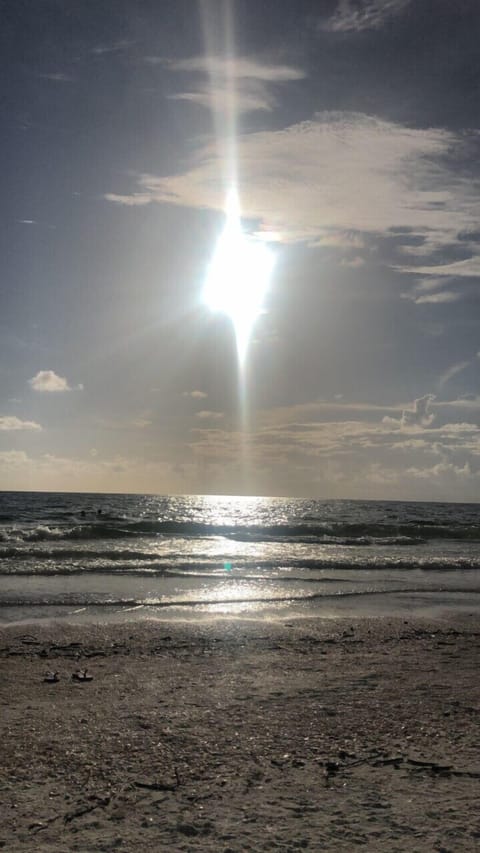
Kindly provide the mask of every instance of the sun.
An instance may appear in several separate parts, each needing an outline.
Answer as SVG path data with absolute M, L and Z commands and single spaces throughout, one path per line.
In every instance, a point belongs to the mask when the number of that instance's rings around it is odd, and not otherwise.
M 230 317 L 234 328 L 239 362 L 243 367 L 254 323 L 262 310 L 266 293 L 269 286 L 274 264 L 274 255 L 267 245 L 258 239 L 243 232 L 241 222 L 238 197 L 235 191 L 231 191 L 228 197 L 226 213 L 226 224 L 218 240 L 213 257 L 208 269 L 204 291 L 204 300 L 211 310 L 223 313 Z

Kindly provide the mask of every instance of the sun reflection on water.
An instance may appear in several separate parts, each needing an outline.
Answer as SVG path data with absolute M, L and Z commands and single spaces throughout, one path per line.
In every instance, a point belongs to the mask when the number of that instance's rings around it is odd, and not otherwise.
M 271 590 L 258 583 L 251 583 L 244 581 L 238 582 L 231 580 L 227 582 L 219 582 L 215 589 L 209 588 L 207 592 L 208 600 L 203 604 L 199 601 L 199 606 L 203 611 L 210 612 L 232 614 L 245 611 L 256 612 L 281 605 L 286 605 L 289 600 L 280 592 L 272 596 Z

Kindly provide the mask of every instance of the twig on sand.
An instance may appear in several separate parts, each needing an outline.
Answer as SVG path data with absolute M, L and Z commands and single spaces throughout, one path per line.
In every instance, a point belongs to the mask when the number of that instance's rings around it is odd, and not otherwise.
M 93 811 L 98 808 L 105 808 L 110 802 L 111 798 L 109 795 L 101 797 L 96 796 L 94 801 L 90 804 L 84 804 L 72 811 L 67 813 L 64 817 L 64 822 L 69 823 L 76 818 L 80 817 Z
M 64 823 L 69 823 L 75 819 L 91 812 L 98 808 L 104 808 L 111 802 L 111 796 L 107 795 L 103 797 L 95 795 L 92 802 L 89 804 L 84 803 L 73 810 L 63 815 L 63 819 Z M 30 831 L 35 834 L 47 828 L 52 823 L 62 818 L 62 815 L 54 815 L 54 816 L 37 821 L 29 825 Z
M 176 765 L 174 768 L 175 782 L 170 783 L 156 782 L 149 782 L 145 781 L 135 780 L 134 785 L 139 788 L 150 790 L 159 791 L 172 791 L 177 789 L 180 785 L 180 780 L 178 772 Z
M 29 825 L 28 829 L 34 834 L 41 831 L 45 829 L 53 822 L 59 819 L 60 815 L 55 815 L 55 816 L 41 820 L 34 821 L 33 823 Z

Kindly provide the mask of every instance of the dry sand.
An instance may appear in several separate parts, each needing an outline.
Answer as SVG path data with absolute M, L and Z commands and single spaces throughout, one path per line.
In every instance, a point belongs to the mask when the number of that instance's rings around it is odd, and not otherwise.
M 11 627 L 0 632 L 2 722 L 0 847 L 11 853 L 18 851 L 214 851 L 351 851 L 361 847 L 368 851 L 472 851 L 480 849 L 479 663 L 480 621 L 473 619 L 404 622 L 380 619 L 348 622 L 312 620 L 285 624 L 233 621 L 181 626 L 157 622 L 113 626 Z M 94 680 L 84 683 L 71 681 L 71 673 L 87 666 Z M 45 670 L 60 670 L 59 683 L 43 683 Z

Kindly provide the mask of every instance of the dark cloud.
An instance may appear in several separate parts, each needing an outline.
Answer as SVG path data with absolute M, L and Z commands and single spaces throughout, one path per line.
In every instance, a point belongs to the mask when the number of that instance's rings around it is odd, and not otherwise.
M 407 427 L 416 426 L 429 426 L 433 421 L 436 415 L 430 411 L 430 405 L 435 399 L 435 395 L 431 394 L 427 394 L 415 400 L 412 409 L 405 409 L 402 414 L 401 423 L 402 425 Z
M 480 243 L 480 230 L 468 230 L 466 231 L 462 231 L 458 233 L 457 238 L 460 242 L 476 243 Z

